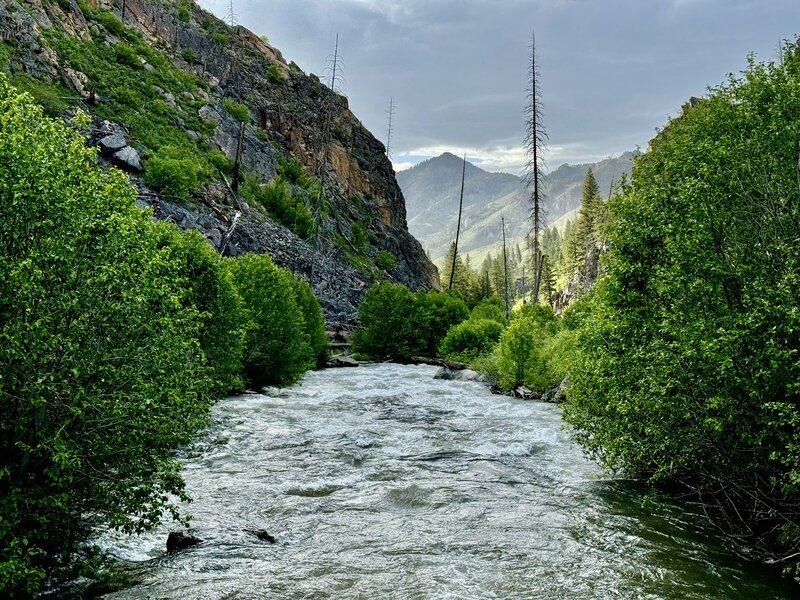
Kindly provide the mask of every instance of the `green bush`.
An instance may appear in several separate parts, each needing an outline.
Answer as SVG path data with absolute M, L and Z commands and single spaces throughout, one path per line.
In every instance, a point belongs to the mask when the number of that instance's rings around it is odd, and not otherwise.
M 493 320 L 505 326 L 508 322 L 506 315 L 506 308 L 504 300 L 497 295 L 493 295 L 480 301 L 473 309 L 470 316 L 471 319 L 488 319 Z
M 502 324 L 496 321 L 487 319 L 470 319 L 452 327 L 442 341 L 439 348 L 439 354 L 445 358 L 465 362 L 469 362 L 484 354 L 491 352 L 499 340 L 504 328 Z
M 122 173 L 113 169 L 106 173 L 94 165 L 95 151 L 86 148 L 83 136 L 59 120 L 44 118 L 41 109 L 11 90 L 0 73 L 0 475 L 0 589 L 10 597 L 32 596 L 57 566 L 68 565 L 92 528 L 101 524 L 133 533 L 158 525 L 165 511 L 177 515 L 177 501 L 187 498 L 172 448 L 188 442 L 206 417 L 209 404 L 207 371 L 197 339 L 202 321 L 187 299 L 187 277 L 170 253 L 159 249 L 149 215 L 135 207 L 135 191 Z
M 195 52 L 191 49 L 184 49 L 181 53 L 182 58 L 189 64 L 194 64 L 197 59 Z
M 250 203 L 260 207 L 272 218 L 277 222 L 285 226 L 303 239 L 307 239 L 313 230 L 314 222 L 312 214 L 304 202 L 302 196 L 293 193 L 292 189 L 283 176 L 279 175 L 271 182 L 267 184 L 261 184 L 257 175 L 249 174 L 245 177 L 244 184 L 240 189 L 242 196 Z
M 124 36 L 125 32 L 125 27 L 123 23 L 114 13 L 109 10 L 103 9 L 99 9 L 91 13 L 91 18 L 101 24 L 112 34 L 118 37 Z
M 158 222 L 155 226 L 160 246 L 168 249 L 187 278 L 187 292 L 185 302 L 198 310 L 201 321 L 199 333 L 199 342 L 209 368 L 212 395 L 219 396 L 243 389 L 243 382 L 241 376 L 246 319 L 243 303 L 234 285 L 231 275 L 219 255 L 199 232 L 194 230 L 182 233 L 170 222 Z
M 245 105 L 237 102 L 230 98 L 225 98 L 223 101 L 224 108 L 237 120 L 244 123 L 248 123 L 250 120 L 250 115 L 249 108 Z
M 456 297 L 433 290 L 415 293 L 400 284 L 382 283 L 370 289 L 359 309 L 360 328 L 356 332 L 353 342 L 353 351 L 375 358 L 390 358 L 404 360 L 416 355 L 435 356 L 439 345 L 449 329 L 454 325 L 466 319 L 469 314 L 463 301 Z
M 314 294 L 310 285 L 307 281 L 296 276 L 292 276 L 292 283 L 295 299 L 299 307 L 304 320 L 303 333 L 315 359 L 315 366 L 319 368 L 324 367 L 330 356 L 327 333 L 321 308 L 318 300 Z
M 268 67 L 267 72 L 267 78 L 270 83 L 277 85 L 284 83 L 286 81 L 286 77 L 277 65 L 273 63 Z
M 141 68 L 142 65 L 138 55 L 134 48 L 127 44 L 123 43 L 120 43 L 115 46 L 114 50 L 116 59 L 120 64 L 126 65 L 135 69 Z
M 58 117 L 63 115 L 70 105 L 67 101 L 62 98 L 74 93 L 63 86 L 50 84 L 44 82 L 33 78 L 26 74 L 15 74 L 12 78 L 12 83 L 17 89 L 29 93 L 33 98 L 44 110 L 45 114 L 52 117 Z
M 278 268 L 267 255 L 248 254 L 232 259 L 226 259 L 226 263 L 232 274 L 234 282 L 246 308 L 248 319 L 243 365 L 246 384 L 253 388 L 258 388 L 272 384 L 286 385 L 296 382 L 304 372 L 315 366 L 317 359 L 306 333 L 306 319 L 296 299 L 296 284 L 292 275 Z
M 365 226 L 360 222 L 356 222 L 351 226 L 350 237 L 350 242 L 356 249 L 363 252 L 369 247 L 369 238 Z
M 569 399 L 564 416 L 575 425 L 580 440 L 607 465 L 666 485 L 685 484 L 728 526 L 754 534 L 796 564 L 800 543 L 800 332 L 800 252 L 800 189 L 798 185 L 798 140 L 800 136 L 800 46 L 796 43 L 787 46 L 781 64 L 750 64 L 744 74 L 709 92 L 709 96 L 669 123 L 651 143 L 649 151 L 634 162 L 633 182 L 609 202 L 611 253 L 606 263 L 607 273 L 580 319 L 576 368 L 571 369 Z
M 531 319 L 548 335 L 554 335 L 561 329 L 561 323 L 554 311 L 549 305 L 527 303 L 518 310 L 512 313 L 512 320 L 518 318 L 526 317 Z
M 539 392 L 543 391 L 552 383 L 549 379 L 546 372 L 544 349 L 544 342 L 547 336 L 544 330 L 530 317 L 520 317 L 512 320 L 502 335 L 497 349 L 498 369 L 498 383 L 502 388 L 511 389 L 520 385 L 524 385 L 533 391 Z
M 415 317 L 415 325 L 419 347 L 417 354 L 428 357 L 433 357 L 437 356 L 439 345 L 451 327 L 469 318 L 469 312 L 463 299 L 455 293 L 441 292 L 432 289 L 426 292 L 422 291 L 417 292 L 415 305 L 417 309 Z
M 380 250 L 377 256 L 375 261 L 375 265 L 379 268 L 385 271 L 388 271 L 392 269 L 396 266 L 396 260 L 393 254 L 386 250 Z
M 194 157 L 185 155 L 175 147 L 167 146 L 160 150 L 147 161 L 144 176 L 145 183 L 149 186 L 168 195 L 186 199 L 193 190 L 197 189 L 209 181 L 212 175 L 208 166 Z

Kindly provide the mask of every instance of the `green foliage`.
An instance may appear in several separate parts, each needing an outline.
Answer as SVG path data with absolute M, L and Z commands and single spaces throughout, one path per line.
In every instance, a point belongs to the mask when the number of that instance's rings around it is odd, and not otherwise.
M 191 4 L 189 0 L 179 0 L 178 5 L 177 13 L 179 20 L 185 23 L 189 23 L 191 16 Z
M 379 268 L 385 271 L 388 271 L 392 269 L 396 266 L 396 260 L 393 254 L 386 250 L 380 250 L 375 260 L 375 265 Z
M 524 385 L 534 391 L 539 392 L 543 391 L 553 383 L 547 375 L 544 350 L 544 342 L 548 336 L 544 329 L 531 317 L 524 316 L 513 319 L 504 332 L 497 348 L 498 372 L 498 385 L 503 388 L 510 389 L 520 385 Z
M 233 283 L 232 277 L 219 255 L 199 232 L 193 230 L 185 233 L 180 233 L 173 224 L 168 222 L 155 223 L 156 234 L 159 240 L 159 246 L 168 250 L 187 278 L 185 302 L 198 310 L 201 323 L 198 335 L 200 345 L 210 370 L 212 395 L 219 396 L 243 389 L 241 374 L 246 318 L 242 301 Z
M 512 320 L 519 318 L 531 318 L 535 324 L 549 336 L 555 335 L 561 329 L 561 323 L 552 308 L 548 305 L 527 303 L 518 310 L 512 313 Z
M 179 148 L 168 146 L 162 148 L 147 161 L 144 179 L 147 184 L 165 194 L 181 198 L 188 198 L 191 192 L 209 181 L 213 175 L 208 164 L 199 163 L 190 157 L 185 157 Z
M 487 319 L 493 320 L 504 326 L 508 323 L 506 316 L 506 308 L 503 299 L 496 295 L 493 295 L 484 299 L 473 308 L 471 312 L 470 318 L 474 320 Z
M 319 302 L 313 293 L 311 285 L 305 280 L 293 275 L 292 280 L 294 295 L 304 321 L 303 334 L 306 342 L 311 349 L 311 353 L 315 360 L 315 366 L 319 368 L 324 367 L 330 356 L 330 352 L 325 324 L 321 308 Z
M 466 306 L 461 298 L 433 290 L 415 293 L 398 284 L 382 283 L 370 289 L 359 309 L 360 327 L 353 339 L 353 351 L 375 358 L 388 357 L 403 360 L 417 355 L 435 356 L 439 345 L 449 329 L 469 316 Z
M 277 65 L 273 63 L 268 67 L 267 72 L 267 78 L 269 82 L 276 85 L 279 85 L 286 82 L 286 77 Z
M 800 193 L 797 168 L 800 133 L 800 52 L 794 43 L 785 52 L 782 65 L 751 62 L 745 73 L 710 91 L 710 96 L 668 124 L 634 165 L 633 182 L 610 202 L 611 223 L 608 233 L 613 248 L 605 276 L 579 321 L 578 351 L 565 416 L 576 426 L 580 441 L 606 464 L 661 483 L 689 485 L 722 515 L 738 515 L 732 525 L 762 536 L 793 556 L 800 549 L 798 501 L 800 497 L 800 313 L 797 302 L 800 295 Z
M 182 58 L 189 64 L 194 64 L 197 59 L 195 52 L 191 49 L 184 49 L 181 53 Z
M 246 384 L 254 389 L 271 384 L 287 385 L 296 382 L 305 371 L 315 366 L 318 357 L 311 345 L 313 319 L 305 300 L 302 308 L 297 301 L 298 282 L 291 274 L 278 268 L 267 255 L 248 254 L 232 259 L 225 259 L 232 274 L 234 282 L 246 308 L 248 320 L 243 366 Z M 308 327 L 303 309 L 308 310 L 309 322 Z
M 91 12 L 91 18 L 102 25 L 112 34 L 118 37 L 122 37 L 125 33 L 125 27 L 121 20 L 110 10 L 102 9 L 98 9 L 98 10 Z
M 215 33 L 212 35 L 212 39 L 219 44 L 224 45 L 228 44 L 229 37 L 227 34 L 223 33 Z
M 56 564 L 67 564 L 92 527 L 101 523 L 132 533 L 157 525 L 165 512 L 177 515 L 177 501 L 187 498 L 171 449 L 190 440 L 194 430 L 204 422 L 209 404 L 209 376 L 198 340 L 203 321 L 187 297 L 187 277 L 171 253 L 160 248 L 148 214 L 135 208 L 135 191 L 116 169 L 106 173 L 94 166 L 95 150 L 87 149 L 82 136 L 59 121 L 43 117 L 42 110 L 14 92 L 0 74 L 0 475 L 0 588 L 11 597 L 31 596 Z
M 439 354 L 447 359 L 465 362 L 469 362 L 480 356 L 492 351 L 499 340 L 504 328 L 502 324 L 494 320 L 484 319 L 469 319 L 452 327 L 439 345 Z
M 250 120 L 249 108 L 245 105 L 237 102 L 230 98 L 225 98 L 223 101 L 224 108 L 237 120 L 244 123 L 248 123 Z
M 294 193 L 284 176 L 280 175 L 267 184 L 261 184 L 256 174 L 248 174 L 245 178 L 244 183 L 239 190 L 242 195 L 249 203 L 262 208 L 272 219 L 285 226 L 303 239 L 307 239 L 313 230 L 314 223 L 312 214 L 307 206 L 301 193 Z
M 205 84 L 194 75 L 177 69 L 163 52 L 144 42 L 139 31 L 124 27 L 118 35 L 126 40 L 114 46 L 107 45 L 102 35 L 89 41 L 69 36 L 54 28 L 43 30 L 42 35 L 58 55 L 60 62 L 86 74 L 89 84 L 104 101 L 93 107 L 93 113 L 100 118 L 125 123 L 136 142 L 137 148 L 144 157 L 157 157 L 185 161 L 190 174 L 180 177 L 190 181 L 178 182 L 179 196 L 186 196 L 197 178 L 197 185 L 203 185 L 215 172 L 210 161 L 213 151 L 206 143 L 197 144 L 186 134 L 189 129 L 208 136 L 214 130 L 199 118 L 197 111 L 201 103 L 184 96 L 182 92 L 196 93 Z M 54 96 L 72 96 L 76 92 L 41 83 Z M 173 94 L 176 106 L 165 103 L 160 89 Z M 89 19 L 106 13 L 102 11 L 93 12 L 86 6 L 84 11 Z M 163 172 L 155 177 L 164 187 L 170 183 Z M 163 169 L 181 173 L 183 165 L 173 164 Z M 150 70 L 142 69 L 140 57 L 156 68 Z M 145 161 L 145 177 L 149 166 Z
M 75 93 L 60 85 L 48 84 L 33 78 L 26 74 L 16 74 L 11 78 L 11 83 L 19 90 L 29 93 L 37 103 L 42 106 L 46 115 L 54 117 L 59 117 L 69 108 L 70 104 L 60 96 L 69 96 Z
M 119 43 L 115 47 L 114 51 L 117 62 L 135 69 L 141 68 L 141 62 L 134 48 L 127 44 L 123 43 Z
M 350 242 L 356 249 L 363 252 L 369 247 L 369 238 L 365 226 L 360 222 L 354 222 L 351 228 L 350 235 Z

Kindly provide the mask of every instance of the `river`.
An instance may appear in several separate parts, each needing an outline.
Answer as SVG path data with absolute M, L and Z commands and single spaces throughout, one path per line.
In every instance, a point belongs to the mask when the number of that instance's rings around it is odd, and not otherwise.
M 551 599 L 779 599 L 796 597 L 796 588 L 780 578 L 778 570 L 755 561 L 719 537 L 700 517 L 672 503 L 648 502 L 637 487 L 615 479 L 585 458 L 570 438 L 557 406 L 492 395 L 481 383 L 433 380 L 437 368 L 386 364 L 309 373 L 298 387 L 228 398 L 214 406 L 212 424 L 184 458 L 192 524 L 203 543 L 180 553 L 164 553 L 168 525 L 141 537 L 102 535 L 101 546 L 120 558 L 135 561 L 140 583 L 108 598 L 233 599 L 268 598 Z M 254 530 L 265 530 L 275 537 L 274 545 L 256 538 Z

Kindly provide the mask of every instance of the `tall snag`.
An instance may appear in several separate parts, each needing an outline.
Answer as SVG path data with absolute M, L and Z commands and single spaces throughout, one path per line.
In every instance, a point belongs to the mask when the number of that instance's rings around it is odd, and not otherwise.
M 542 112 L 539 80 L 540 76 L 537 68 L 535 42 L 535 34 L 532 34 L 528 97 L 525 113 L 527 119 L 526 128 L 525 146 L 527 158 L 526 169 L 526 177 L 528 185 L 532 187 L 531 202 L 532 206 L 531 217 L 534 237 L 533 248 L 533 304 L 538 303 L 542 266 L 542 254 L 539 234 L 542 227 L 543 171 L 543 154 L 546 138 L 546 134 L 542 124 Z
M 460 226 L 462 214 L 464 189 L 466 162 L 466 155 L 465 153 L 463 161 L 460 198 L 459 203 L 459 208 L 457 226 L 451 270 L 448 289 L 449 290 L 453 290 L 454 277 L 456 269 L 456 261 L 458 254 L 458 245 L 460 230 Z

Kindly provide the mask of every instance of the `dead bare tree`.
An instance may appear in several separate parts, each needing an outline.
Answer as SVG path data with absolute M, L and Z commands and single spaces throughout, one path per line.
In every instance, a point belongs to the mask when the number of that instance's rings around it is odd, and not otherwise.
M 459 208 L 457 226 L 454 249 L 449 282 L 448 290 L 452 290 L 453 286 L 456 269 L 456 261 L 458 254 L 458 245 L 463 204 L 466 163 L 466 155 L 465 153 L 463 161 L 460 198 L 459 203 Z
M 542 254 L 539 234 L 542 227 L 543 175 L 543 156 L 546 140 L 546 133 L 542 124 L 542 111 L 540 85 L 540 76 L 536 60 L 535 33 L 532 34 L 529 79 L 528 100 L 525 110 L 527 121 L 526 128 L 525 147 L 527 156 L 526 171 L 527 183 L 532 190 L 531 197 L 531 216 L 534 239 L 533 244 L 533 261 L 534 265 L 532 299 L 534 304 L 538 303 L 541 279 L 542 261 Z
M 391 140 L 393 132 L 393 124 L 392 124 L 394 113 L 394 108 L 393 99 L 394 98 L 390 97 L 389 107 L 387 111 L 387 131 L 386 154 L 387 158 L 390 158 L 391 148 Z
M 503 245 L 504 280 L 504 292 L 506 311 L 506 318 L 509 320 L 510 316 L 509 295 L 508 290 L 508 267 L 506 247 L 506 240 L 505 231 L 504 218 L 501 214 L 502 239 Z

